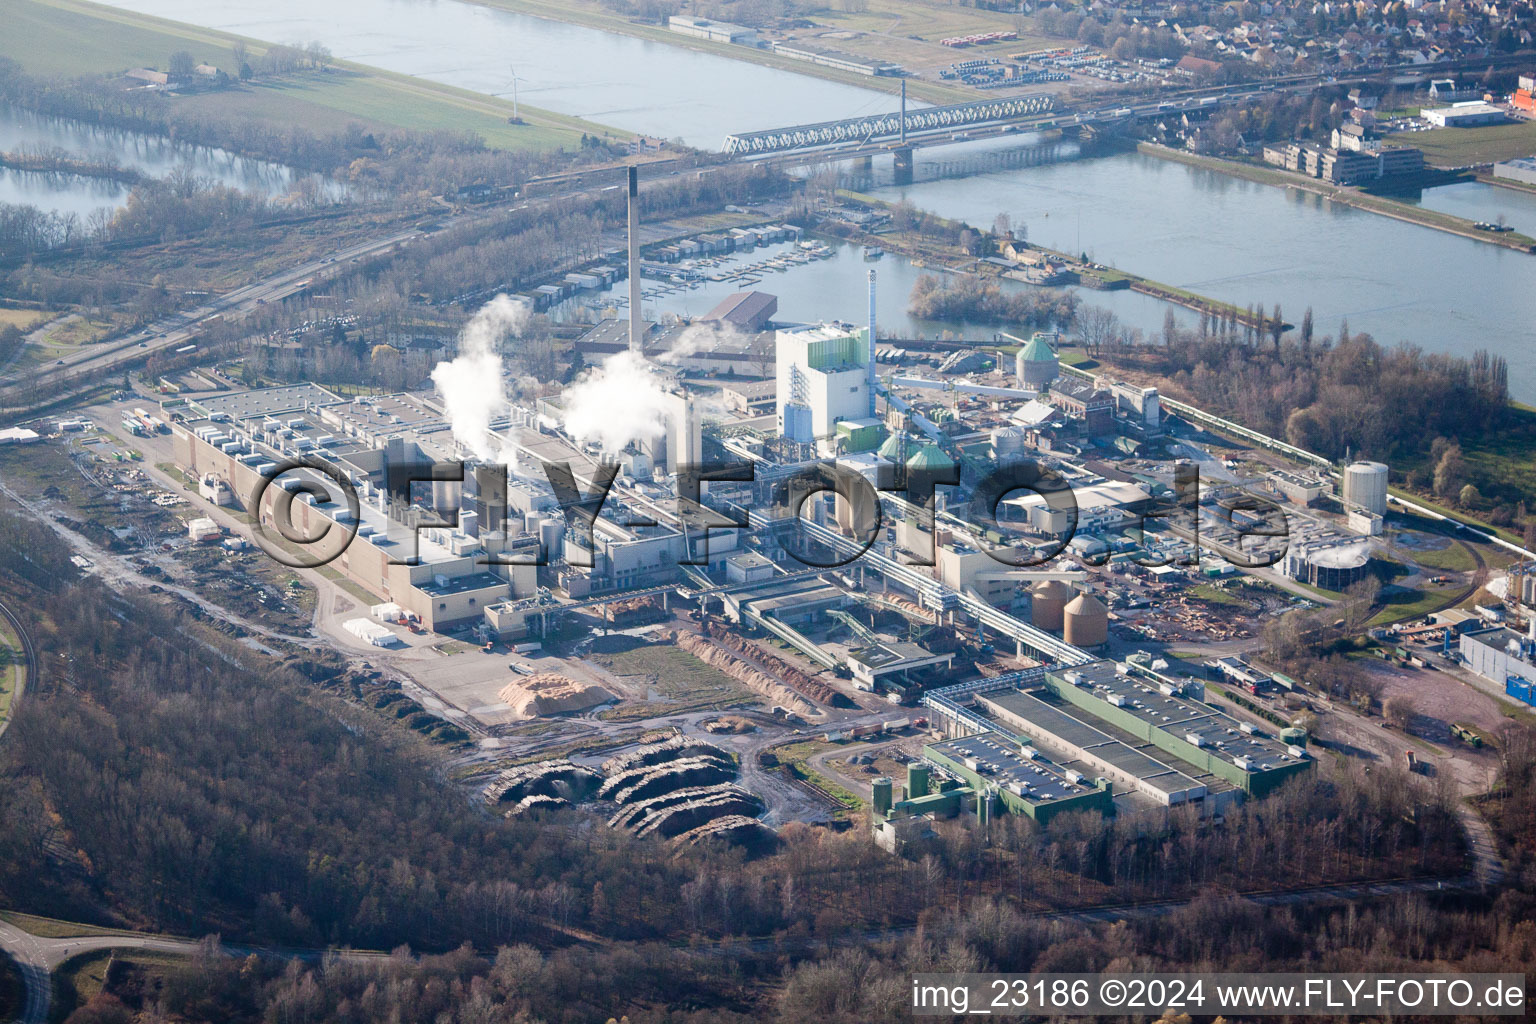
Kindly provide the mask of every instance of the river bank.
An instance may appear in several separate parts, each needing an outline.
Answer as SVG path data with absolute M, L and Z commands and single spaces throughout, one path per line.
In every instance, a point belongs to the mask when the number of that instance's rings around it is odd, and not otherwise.
M 1275 168 L 1258 166 L 1228 159 L 1198 155 L 1158 144 L 1143 142 L 1137 147 L 1140 152 L 1163 159 L 1218 172 L 1258 183 L 1307 192 L 1337 203 L 1485 243 L 1528 253 L 1536 253 L 1536 239 L 1517 232 L 1491 232 L 1479 230 L 1472 221 L 1362 192 L 1351 187 L 1331 185 L 1306 176 Z
M 786 57 L 752 46 L 711 41 L 683 35 L 658 24 L 639 22 L 601 9 L 592 3 L 567 0 L 468 0 L 477 5 L 621 34 L 827 80 L 899 95 L 901 79 L 857 74 Z M 972 101 L 984 97 L 973 90 L 917 79 L 907 79 L 908 96 L 939 105 Z
M 144 183 L 148 178 L 140 171 L 113 163 L 96 160 L 78 159 L 57 153 L 0 152 L 0 167 L 30 173 L 50 175 L 61 175 L 103 179 L 120 184 L 132 186 Z
M 356 121 L 383 128 L 464 131 L 478 133 L 490 147 L 517 150 L 576 149 L 583 134 L 626 137 L 630 134 L 590 120 L 519 103 L 522 126 L 511 125 L 512 100 L 355 61 L 334 58 L 328 72 L 304 72 L 177 97 L 176 102 L 197 115 L 268 122 L 278 127 L 302 122 L 316 131 L 339 130 Z M 14 58 L 28 74 L 96 75 L 113 73 L 137 63 L 156 66 L 177 49 L 192 49 L 210 61 L 230 66 L 235 43 L 243 43 L 254 57 L 265 54 L 277 41 L 81 0 L 18 0 L 6 34 L 0 34 L 0 56 Z

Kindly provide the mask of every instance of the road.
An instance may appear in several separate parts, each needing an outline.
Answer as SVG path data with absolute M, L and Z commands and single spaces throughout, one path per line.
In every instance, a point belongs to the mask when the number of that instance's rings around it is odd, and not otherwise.
M 36 936 L 4 921 L 0 921 L 0 948 L 13 959 L 21 970 L 26 989 L 24 1009 L 18 1024 L 43 1024 L 47 1021 L 51 1002 L 51 974 L 69 959 L 82 954 L 111 949 L 135 949 L 184 955 L 196 952 L 201 944 L 190 940 L 151 936 L 106 935 L 51 938 Z

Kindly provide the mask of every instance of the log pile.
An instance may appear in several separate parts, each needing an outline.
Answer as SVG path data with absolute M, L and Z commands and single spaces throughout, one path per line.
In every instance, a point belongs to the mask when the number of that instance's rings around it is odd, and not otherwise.
M 783 683 L 772 678 L 753 665 L 733 655 L 700 635 L 689 632 L 680 632 L 672 635 L 671 639 L 676 645 L 712 667 L 716 668 L 765 699 L 801 713 L 816 713 L 815 706 Z
M 846 698 L 830 685 L 804 672 L 768 649 L 717 624 L 710 624 L 706 628 L 709 637 L 716 643 L 766 668 L 792 689 L 810 699 L 827 705 L 838 706 L 846 702 Z

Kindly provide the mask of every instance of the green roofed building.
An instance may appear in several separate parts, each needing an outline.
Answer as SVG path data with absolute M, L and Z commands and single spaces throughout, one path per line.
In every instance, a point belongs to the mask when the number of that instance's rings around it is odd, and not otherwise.
M 1058 358 L 1043 333 L 1037 331 L 1019 351 L 1016 357 L 1016 379 L 1019 387 L 1036 391 L 1043 390 L 1060 375 Z
M 918 470 L 930 472 L 942 472 L 951 468 L 955 465 L 954 461 L 936 445 L 931 443 L 923 446 L 910 456 L 906 465 L 909 470 Z

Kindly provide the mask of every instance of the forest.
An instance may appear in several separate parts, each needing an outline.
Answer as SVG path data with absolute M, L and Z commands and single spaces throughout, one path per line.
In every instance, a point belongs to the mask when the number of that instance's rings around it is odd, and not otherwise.
M 908 310 L 912 316 L 927 320 L 952 321 L 1045 327 L 1069 324 L 1076 315 L 1077 298 L 1074 292 L 1051 289 L 1023 289 L 1005 292 L 997 283 L 974 275 L 951 275 L 942 279 L 934 275 L 924 274 L 917 279 L 911 293 Z

